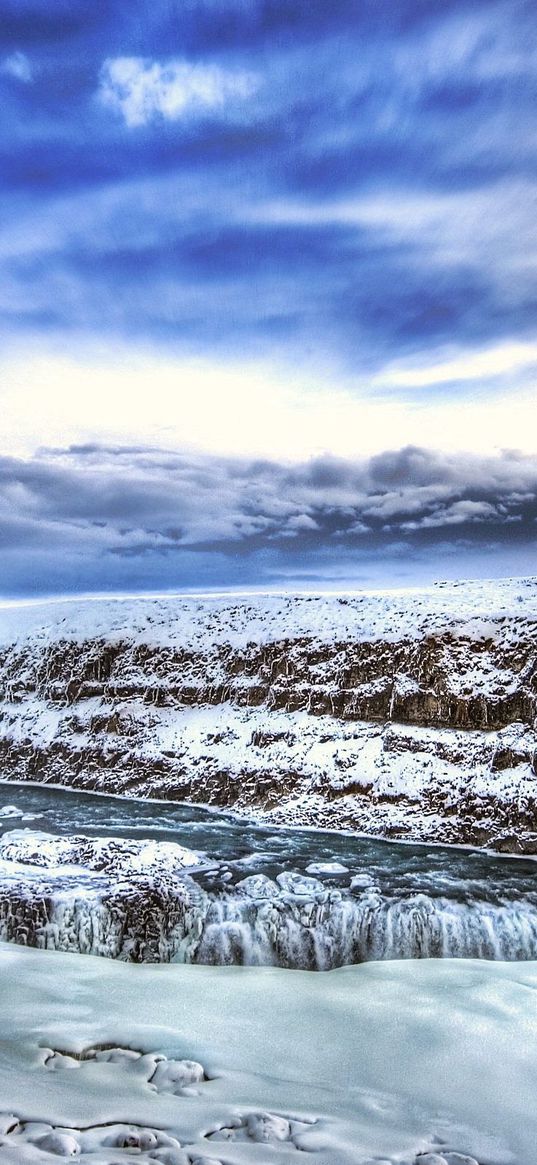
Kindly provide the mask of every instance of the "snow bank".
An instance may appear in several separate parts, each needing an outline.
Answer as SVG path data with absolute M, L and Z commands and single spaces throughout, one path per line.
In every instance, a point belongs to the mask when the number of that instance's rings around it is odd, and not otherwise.
M 132 1159 L 182 1165 L 208 1160 L 233 1165 L 294 1165 L 298 1150 L 309 1152 L 312 1165 L 462 1165 L 461 1154 L 482 1165 L 537 1165 L 537 1120 L 535 1109 L 537 966 L 446 962 L 374 964 L 319 975 L 270 969 L 130 966 L 67 955 L 0 947 L 2 1027 L 0 1165 L 31 1162 L 49 1165 L 73 1152 L 89 1165 L 117 1165 Z

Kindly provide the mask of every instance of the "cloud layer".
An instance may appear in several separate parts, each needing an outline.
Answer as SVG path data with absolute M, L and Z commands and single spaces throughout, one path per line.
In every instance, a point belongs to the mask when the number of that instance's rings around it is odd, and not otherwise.
M 61 589 L 60 580 L 67 578 L 80 589 L 114 589 L 128 581 L 130 589 L 210 585 L 220 587 L 245 582 L 261 586 L 309 576 L 320 583 L 343 577 L 349 586 L 363 581 L 396 583 L 443 573 L 458 574 L 461 560 L 468 570 L 479 561 L 493 573 L 531 572 L 537 566 L 537 459 L 508 453 L 499 458 L 436 454 L 418 447 L 408 447 L 356 462 L 326 456 L 301 464 L 214 458 L 139 448 L 105 448 L 90 446 L 43 452 L 30 460 L 0 459 L 0 533 L 4 549 L 5 593 L 36 593 Z
M 532 418 L 537 370 L 537 143 L 535 137 L 535 8 L 531 0 L 444 0 L 191 0 L 108 0 L 107 4 L 1 0 L 0 53 L 2 212 L 0 223 L 0 407 L 5 418 L 0 443 L 2 564 L 5 593 L 71 589 L 277 582 L 288 579 L 400 580 L 445 574 L 523 572 L 535 569 L 535 439 Z M 75 449 L 31 455 L 38 444 L 69 446 Z M 527 452 L 493 456 L 503 443 Z M 201 449 L 178 454 L 145 445 Z M 426 451 L 444 443 L 450 454 Z

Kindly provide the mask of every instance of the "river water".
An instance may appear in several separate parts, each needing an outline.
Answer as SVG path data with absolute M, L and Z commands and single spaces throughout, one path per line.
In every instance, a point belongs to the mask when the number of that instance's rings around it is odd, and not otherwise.
M 145 958 L 216 964 L 275 965 L 319 970 L 376 959 L 448 957 L 524 960 L 537 958 L 537 862 L 474 850 L 390 842 L 309 829 L 269 827 L 197 806 L 103 797 L 64 790 L 10 783 L 0 787 L 0 801 L 14 803 L 25 817 L 0 819 L 0 834 L 19 827 L 64 836 L 116 837 L 176 842 L 203 855 L 206 868 L 186 874 L 191 903 L 183 924 L 168 930 L 161 924 L 158 951 Z M 101 904 L 76 899 L 71 886 L 69 902 L 52 903 L 56 921 L 43 944 L 73 950 L 73 933 L 82 934 L 81 912 L 93 911 L 90 932 L 103 934 L 103 917 L 94 923 Z M 84 947 L 80 948 L 128 959 L 127 950 L 106 948 Z

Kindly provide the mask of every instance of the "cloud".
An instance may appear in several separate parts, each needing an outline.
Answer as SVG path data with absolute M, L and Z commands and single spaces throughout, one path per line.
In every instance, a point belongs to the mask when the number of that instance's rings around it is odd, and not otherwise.
M 479 383 L 442 365 L 535 342 L 537 240 L 534 209 L 537 188 L 530 8 L 517 0 L 477 6 L 470 0 L 449 0 L 440 7 L 412 0 L 389 6 L 344 0 L 312 0 L 305 11 L 302 0 L 192 0 L 180 5 L 155 0 L 140 23 L 132 4 L 82 5 L 9 0 L 4 57 L 24 51 L 39 83 L 3 86 L 6 107 L 0 134 L 5 199 L 2 216 L 0 329 L 28 349 L 51 338 L 75 351 L 83 339 L 131 344 L 135 338 L 155 351 L 249 360 L 254 352 L 282 361 L 290 381 L 299 363 L 333 383 L 370 386 L 369 399 L 387 385 L 372 380 L 383 362 L 401 377 L 433 368 L 432 390 L 445 391 L 450 370 L 459 385 Z M 483 369 L 496 391 L 499 373 Z
M 156 118 L 172 121 L 224 111 L 230 103 L 251 97 L 258 83 L 253 75 L 244 71 L 231 72 L 212 64 L 191 63 L 185 60 L 172 60 L 165 63 L 136 57 L 119 57 L 106 60 L 101 69 L 99 95 L 101 101 L 115 112 L 120 113 L 130 128 L 144 126 Z
M 25 84 L 30 83 L 33 79 L 33 71 L 31 63 L 28 57 L 23 52 L 17 51 L 4 58 L 0 65 L 0 73 L 4 75 L 9 76 Z
M 297 464 L 216 457 L 138 447 L 102 447 L 92 444 L 43 452 L 30 459 L 0 458 L 0 523 L 7 580 L 12 594 L 26 590 L 30 576 L 35 592 L 49 589 L 51 573 L 56 579 L 55 589 L 92 589 L 80 580 L 89 578 L 94 589 L 106 589 L 119 583 L 135 591 L 152 579 L 153 585 L 193 585 L 207 571 L 216 585 L 233 585 L 244 575 L 263 585 L 275 570 L 291 576 L 309 567 L 320 579 L 338 566 L 356 573 L 374 570 L 399 580 L 410 568 L 418 578 L 427 560 L 429 574 L 442 575 L 447 558 L 463 560 L 468 550 L 483 555 L 481 570 L 489 563 L 489 547 L 496 547 L 496 557 L 510 574 L 524 553 L 529 571 L 536 546 L 537 459 L 508 453 L 495 458 L 443 454 L 411 447 L 360 460 L 320 458 Z
M 534 369 L 537 365 L 537 343 L 508 343 L 448 358 L 438 363 L 428 363 L 423 366 L 399 368 L 397 366 L 385 369 L 381 377 L 376 378 L 376 382 L 403 388 L 435 386 L 460 381 L 489 381 L 494 378 L 515 373 L 527 368 Z

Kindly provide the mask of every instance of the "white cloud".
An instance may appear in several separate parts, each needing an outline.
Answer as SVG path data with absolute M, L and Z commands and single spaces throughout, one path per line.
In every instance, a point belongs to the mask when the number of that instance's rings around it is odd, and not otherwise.
M 404 388 L 411 388 L 432 386 L 460 381 L 488 381 L 492 378 L 514 373 L 537 364 L 537 343 L 510 342 L 466 353 L 442 360 L 417 366 L 399 367 L 395 366 L 384 370 L 381 376 L 376 378 L 375 383 Z
M 394 247 L 412 248 L 414 262 L 434 277 L 433 267 L 439 267 L 445 274 L 462 266 L 468 271 L 486 272 L 488 281 L 496 284 L 506 302 L 533 286 L 537 249 L 537 221 L 534 210 L 537 187 L 533 180 L 509 178 L 489 185 L 445 192 L 418 191 L 402 187 L 396 190 L 385 186 L 344 200 L 334 199 L 321 202 L 288 199 L 267 202 L 244 208 L 247 221 L 293 226 L 339 226 L 372 232 L 384 244 Z
M 103 103 L 121 115 L 129 127 L 144 126 L 156 116 L 171 121 L 225 108 L 231 100 L 248 98 L 256 88 L 256 81 L 253 75 L 243 72 L 226 71 L 217 66 L 189 62 L 184 60 L 173 60 L 166 63 L 133 57 L 119 57 L 106 60 L 101 70 L 99 96 Z
M 30 83 L 33 79 L 33 72 L 31 63 L 28 57 L 20 51 L 17 51 L 4 59 L 0 66 L 0 73 L 10 76 L 24 83 Z

